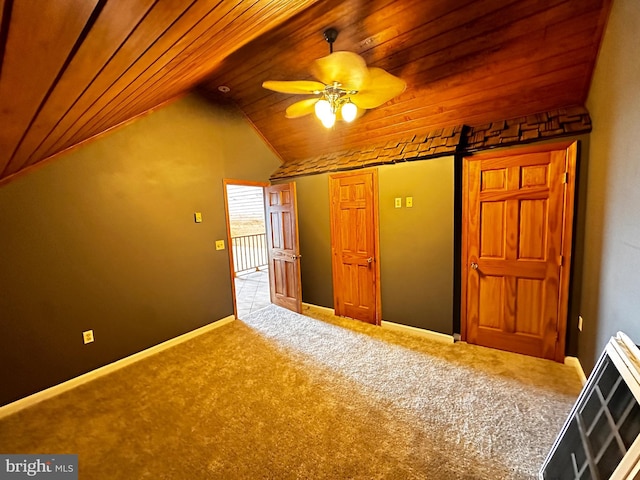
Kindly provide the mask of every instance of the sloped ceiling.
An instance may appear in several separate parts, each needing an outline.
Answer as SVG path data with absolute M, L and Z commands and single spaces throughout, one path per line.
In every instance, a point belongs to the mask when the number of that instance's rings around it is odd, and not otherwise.
M 235 103 L 286 163 L 324 153 L 364 147 L 367 143 L 459 124 L 475 124 L 584 104 L 611 0 L 299 0 L 295 1 L 157 0 L 58 0 L 52 1 L 0 0 L 0 179 L 8 177 L 195 88 L 214 102 Z M 305 97 L 270 92 L 260 87 L 264 80 L 308 79 L 310 62 L 329 53 L 321 33 L 331 25 L 340 31 L 334 49 L 356 51 L 372 66 L 379 66 L 406 80 L 408 87 L 403 94 L 352 123 L 325 130 L 313 116 L 292 120 L 283 117 L 286 106 Z M 217 88 L 223 84 L 232 90 L 224 95 Z

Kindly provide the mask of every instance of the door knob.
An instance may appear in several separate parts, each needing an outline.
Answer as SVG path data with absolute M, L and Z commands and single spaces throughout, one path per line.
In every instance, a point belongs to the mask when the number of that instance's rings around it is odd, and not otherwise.
M 476 262 L 472 262 L 471 265 L 470 265 L 473 270 L 477 270 L 478 268 L 478 264 Z

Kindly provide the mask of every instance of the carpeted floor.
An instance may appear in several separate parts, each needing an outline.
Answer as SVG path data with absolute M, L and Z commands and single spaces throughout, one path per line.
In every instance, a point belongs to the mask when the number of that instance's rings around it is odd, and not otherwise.
M 255 313 L 79 387 L 0 420 L 0 453 L 78 453 L 80 479 L 438 479 L 533 479 L 580 390 L 580 380 L 572 368 L 557 363 L 464 344 L 445 344 L 332 316 L 315 309 L 305 311 L 315 319 L 270 306 Z

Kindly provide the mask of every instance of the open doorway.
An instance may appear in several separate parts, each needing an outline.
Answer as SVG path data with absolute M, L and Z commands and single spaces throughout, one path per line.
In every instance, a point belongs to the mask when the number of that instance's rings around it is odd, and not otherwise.
M 264 201 L 264 187 L 269 184 L 253 182 L 229 180 L 224 181 L 230 251 L 236 317 L 241 318 L 270 304 L 270 295 Z

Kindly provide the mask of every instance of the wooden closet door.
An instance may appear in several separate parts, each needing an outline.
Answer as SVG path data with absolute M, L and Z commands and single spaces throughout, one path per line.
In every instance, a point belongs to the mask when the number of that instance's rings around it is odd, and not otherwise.
M 464 182 L 463 222 L 464 228 L 463 280 L 466 292 L 466 308 L 463 312 L 463 336 L 471 343 L 560 361 L 564 361 L 568 281 L 573 210 L 573 179 L 575 175 L 575 149 L 555 147 L 513 150 L 498 154 L 484 154 L 464 159 Z
M 337 315 L 358 319 L 373 324 L 380 324 L 380 307 L 378 248 L 377 197 L 377 170 L 330 175 L 331 208 L 332 263 L 334 282 L 334 307 Z

